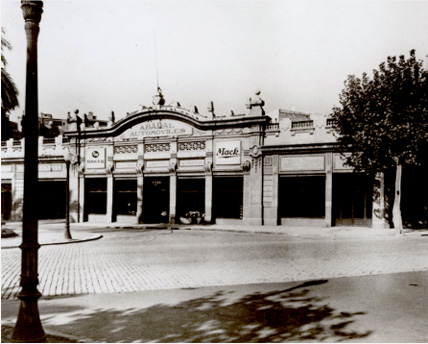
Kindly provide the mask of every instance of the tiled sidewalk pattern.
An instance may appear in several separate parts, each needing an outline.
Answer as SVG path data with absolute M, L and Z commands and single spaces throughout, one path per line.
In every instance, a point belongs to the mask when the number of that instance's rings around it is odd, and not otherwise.
M 67 295 L 94 293 L 121 292 L 243 284 L 294 281 L 345 276 L 354 276 L 428 270 L 428 238 L 380 238 L 341 240 L 291 240 L 279 235 L 178 231 L 173 234 L 163 232 L 130 233 L 122 237 L 120 234 L 92 242 L 67 245 L 45 246 L 39 250 L 39 289 L 44 296 Z M 16 249 L 2 250 L 2 299 L 14 299 L 19 291 L 20 250 Z

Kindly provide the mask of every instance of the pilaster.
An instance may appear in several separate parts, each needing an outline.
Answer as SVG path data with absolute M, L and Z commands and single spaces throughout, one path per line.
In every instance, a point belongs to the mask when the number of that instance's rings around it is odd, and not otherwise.
M 212 186 L 213 188 L 213 184 L 212 167 L 211 169 L 212 163 L 207 163 L 205 167 L 206 172 L 205 179 L 205 219 L 204 217 L 205 222 L 210 223 L 211 223 L 212 219 L 212 211 L 213 193 Z
M 278 167 L 278 155 L 272 156 L 265 156 L 264 168 L 263 193 L 263 207 L 264 225 L 274 226 L 279 223 L 278 218 L 278 184 L 279 180 Z
M 330 153 L 326 153 L 325 160 L 326 164 L 326 168 L 325 191 L 325 227 L 329 227 L 328 228 L 332 226 L 332 188 L 333 180 L 332 182 L 333 176 L 333 153 L 329 152 Z
M 84 195 L 85 185 L 85 180 L 83 172 L 78 171 L 78 180 L 79 184 L 78 188 L 79 196 L 78 194 L 79 203 L 77 208 L 78 210 L 78 221 L 80 222 L 84 222 L 84 211 L 85 207 L 84 205 L 85 199 Z
M 244 204 L 243 219 L 245 224 L 252 225 L 263 225 L 262 216 L 262 191 L 263 187 L 262 183 L 263 179 L 263 170 L 262 172 L 263 165 L 262 160 L 262 156 L 252 157 L 251 163 L 250 174 L 244 174 Z
M 176 173 L 171 173 L 170 176 L 170 203 L 169 207 L 170 223 L 173 224 L 175 223 L 176 215 L 176 208 L 177 188 L 177 177 Z
M 114 182 L 113 176 L 110 172 L 108 175 L 107 173 L 107 200 L 106 217 L 106 221 L 108 222 L 112 222 L 113 220 L 113 180 Z
M 70 222 L 74 223 L 79 221 L 78 217 L 79 211 L 78 212 L 79 202 L 79 174 L 77 169 L 76 166 L 71 165 L 70 170 L 70 201 L 69 199 L 70 205 Z
M 169 171 L 170 173 L 170 195 L 169 218 L 169 223 L 174 225 L 176 218 L 176 212 L 177 190 L 177 171 L 176 173 L 177 167 L 177 140 L 175 140 L 170 142 L 170 149 L 171 155 Z

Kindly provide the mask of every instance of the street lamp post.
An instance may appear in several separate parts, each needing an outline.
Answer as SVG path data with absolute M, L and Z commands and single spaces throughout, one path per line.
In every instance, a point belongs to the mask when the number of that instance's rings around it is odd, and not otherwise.
M 67 150 L 64 154 L 64 158 L 66 165 L 66 226 L 64 235 L 66 239 L 72 239 L 72 237 L 70 231 L 70 210 L 69 206 L 70 200 L 70 166 L 72 157 L 71 153 Z
M 27 55 L 25 109 L 25 115 L 23 123 L 23 132 L 25 140 L 24 175 L 23 213 L 22 230 L 22 243 L 20 247 L 22 253 L 20 286 L 22 287 L 17 297 L 21 300 L 17 321 L 12 336 L 12 341 L 25 342 L 44 342 L 45 334 L 41 322 L 37 302 L 41 295 L 37 289 L 38 281 L 38 250 L 40 246 L 38 242 L 38 195 L 37 191 L 38 185 L 38 81 L 37 60 L 37 44 L 40 22 L 43 9 L 43 1 L 21 0 L 21 6 L 25 23 L 25 28 L 27 39 Z

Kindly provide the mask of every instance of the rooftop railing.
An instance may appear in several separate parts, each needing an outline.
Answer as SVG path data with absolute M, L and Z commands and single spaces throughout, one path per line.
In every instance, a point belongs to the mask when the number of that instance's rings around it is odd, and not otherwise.
M 327 118 L 326 123 L 326 127 L 332 127 L 336 126 L 337 122 L 334 118 Z
M 55 138 L 43 138 L 43 144 L 55 144 L 56 140 L 55 142 Z
M 271 124 L 267 124 L 266 129 L 268 131 L 274 131 L 279 130 L 279 123 L 269 123 Z
M 291 123 L 291 129 L 302 129 L 313 128 L 314 126 L 314 121 L 312 120 L 307 120 L 305 121 L 296 121 Z

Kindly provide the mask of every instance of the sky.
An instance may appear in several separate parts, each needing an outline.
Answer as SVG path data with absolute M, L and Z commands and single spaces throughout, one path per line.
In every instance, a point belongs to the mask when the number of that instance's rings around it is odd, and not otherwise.
M 339 105 L 339 96 L 347 75 L 369 73 L 389 56 L 408 55 L 411 49 L 416 49 L 416 58 L 425 60 L 428 53 L 428 1 L 306 1 L 302 0 L 236 1 L 183 0 L 169 1 L 124 0 L 120 1 L 102 0 L 44 0 L 44 10 L 40 26 L 38 51 L 39 111 L 63 118 L 76 109 L 82 114 L 91 111 L 100 119 L 107 119 L 113 110 L 117 119 L 144 106 L 151 106 L 159 82 L 167 104 L 177 100 L 186 109 L 195 104 L 201 113 L 206 114 L 209 102 L 213 101 L 216 115 L 247 113 L 246 101 L 259 89 L 267 112 L 283 109 L 324 114 L 329 114 L 333 106 Z M 26 40 L 22 13 L 19 0 L 1 0 L 1 25 L 14 49 L 3 51 L 8 62 L 7 69 L 20 91 L 20 107 L 13 112 L 11 118 L 21 115 L 25 106 Z

